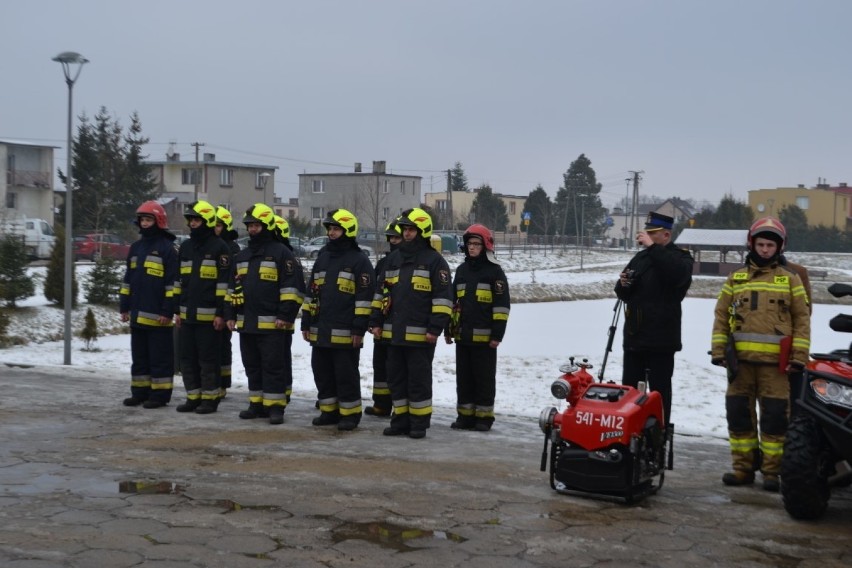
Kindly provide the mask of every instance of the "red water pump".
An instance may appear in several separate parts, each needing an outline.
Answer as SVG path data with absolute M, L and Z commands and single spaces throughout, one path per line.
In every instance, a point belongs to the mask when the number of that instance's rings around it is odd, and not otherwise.
M 640 382 L 638 388 L 603 381 L 603 373 L 611 346 L 620 306 L 618 302 L 598 383 L 588 371 L 592 366 L 586 358 L 576 363 L 573 356 L 560 370 L 563 374 L 552 383 L 551 392 L 556 398 L 567 402 L 567 407 L 560 412 L 556 407 L 544 408 L 538 422 L 545 436 L 541 470 L 547 471 L 548 443 L 552 443 L 549 462 L 551 487 L 561 493 L 582 493 L 624 500 L 628 503 L 658 491 L 663 485 L 665 470 L 673 468 L 673 425 L 666 426 L 661 395 L 655 391 L 647 391 L 646 382 Z

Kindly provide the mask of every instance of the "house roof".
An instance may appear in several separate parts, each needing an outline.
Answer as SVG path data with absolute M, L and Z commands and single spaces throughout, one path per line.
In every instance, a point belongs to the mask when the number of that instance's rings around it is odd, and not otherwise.
M 695 246 L 710 246 L 732 248 L 740 248 L 745 249 L 747 240 L 748 230 L 724 230 L 702 229 L 695 229 L 685 228 L 676 239 L 675 244 L 682 247 Z
M 3 144 L 19 146 L 25 146 L 43 148 L 48 148 L 57 149 L 61 147 L 57 146 L 42 144 L 38 144 L 31 142 L 23 140 L 19 140 L 4 138 L 0 140 L 0 144 Z

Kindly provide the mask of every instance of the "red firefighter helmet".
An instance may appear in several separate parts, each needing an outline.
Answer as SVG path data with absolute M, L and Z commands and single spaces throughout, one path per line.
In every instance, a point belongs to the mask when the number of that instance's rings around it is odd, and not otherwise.
M 749 250 L 753 250 L 754 243 L 754 239 L 759 236 L 771 239 L 778 243 L 778 253 L 783 252 L 787 237 L 785 227 L 779 220 L 773 217 L 767 217 L 756 220 L 749 229 L 747 240 L 747 245 Z
M 466 246 L 469 237 L 477 236 L 481 239 L 486 250 L 493 252 L 494 250 L 494 240 L 491 231 L 485 226 L 481 224 L 473 224 L 467 229 L 463 235 L 463 240 Z
M 168 228 L 167 216 L 164 208 L 156 201 L 151 200 L 145 202 L 138 207 L 136 211 L 136 216 L 147 215 L 154 217 L 156 225 L 159 229 L 167 230 Z

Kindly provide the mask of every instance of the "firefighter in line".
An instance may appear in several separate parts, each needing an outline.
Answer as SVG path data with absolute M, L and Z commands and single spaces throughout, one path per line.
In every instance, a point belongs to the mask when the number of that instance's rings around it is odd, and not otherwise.
M 216 208 L 208 202 L 201 200 L 190 205 L 184 215 L 190 230 L 190 237 L 181 244 L 179 250 L 179 276 L 175 283 L 174 293 L 177 300 L 175 324 L 179 332 L 180 364 L 187 400 L 175 408 L 179 412 L 194 412 L 200 414 L 210 414 L 217 410 L 221 393 L 220 367 L 222 342 L 222 333 L 225 328 L 224 305 L 231 268 L 230 247 L 215 233 L 216 219 Z
M 125 406 L 142 406 L 147 409 L 163 407 L 170 401 L 173 389 L 174 365 L 174 350 L 173 315 L 175 311 L 173 288 L 178 272 L 178 257 L 174 243 L 175 235 L 168 230 L 167 216 L 163 207 L 156 201 L 147 201 L 140 205 L 136 212 L 136 220 L 141 238 L 131 245 L 126 262 L 126 268 L 120 292 L 120 318 L 122 322 L 130 322 L 131 348 L 131 396 L 122 400 Z
M 447 344 L 456 343 L 456 372 L 457 418 L 451 425 L 452 429 L 484 431 L 490 430 L 495 419 L 494 406 L 496 391 L 497 349 L 504 337 L 510 310 L 510 295 L 506 277 L 494 254 L 494 240 L 490 230 L 482 224 L 473 224 L 463 234 L 465 260 L 456 270 L 453 282 L 453 313 L 445 334 Z
M 372 359 L 373 372 L 372 405 L 365 408 L 364 413 L 368 415 L 384 418 L 391 417 L 392 400 L 387 377 L 387 362 L 388 340 L 380 338 L 374 338 L 373 354 Z M 396 220 L 388 224 L 385 230 L 385 234 L 390 250 L 376 263 L 375 270 L 376 282 L 383 271 L 389 255 L 398 248 L 402 240 L 400 230 Z M 381 290 L 376 290 L 373 307 L 381 310 Z
M 289 238 L 290 234 L 290 227 L 288 222 L 282 217 L 275 215 L 275 230 L 273 231 L 275 238 L 291 251 L 293 254 L 296 265 L 295 269 L 298 276 L 297 281 L 297 287 L 304 297 L 305 287 L 303 267 L 294 250 Z M 287 359 L 285 364 L 286 382 L 286 400 L 288 405 L 291 399 L 293 379 L 291 350 L 292 342 L 292 337 L 288 339 L 284 338 L 285 343 L 281 348 L 285 350 Z
M 227 389 L 231 388 L 232 380 L 232 338 L 233 332 L 225 325 L 221 332 L 220 373 L 220 400 L 227 395 Z M 239 233 L 233 228 L 233 217 L 228 209 L 221 205 L 216 208 L 216 220 L 215 233 L 228 245 L 231 263 L 236 254 L 240 251 L 240 246 L 236 241 Z
M 374 269 L 369 259 L 357 245 L 358 221 L 354 214 L 345 209 L 336 209 L 329 212 L 322 222 L 330 239 L 319 252 L 312 269 L 303 306 L 301 327 L 303 338 L 312 344 L 311 364 L 318 395 L 320 415 L 311 420 L 314 426 L 336 425 L 339 431 L 352 431 L 358 426 L 362 413 L 359 365 L 360 352 L 368 326 L 375 287 Z
M 303 299 L 303 277 L 291 251 L 274 238 L 274 213 L 270 207 L 261 203 L 257 203 L 247 209 L 243 218 L 249 235 L 249 245 L 236 255 L 226 301 L 227 324 L 230 331 L 239 330 L 241 356 L 248 381 L 249 407 L 238 415 L 243 419 L 268 418 L 270 424 L 282 424 L 287 401 L 286 393 L 294 323 Z
M 786 230 L 778 219 L 767 217 L 754 222 L 747 235 L 747 263 L 730 274 L 720 292 L 716 305 L 711 344 L 712 364 L 723 366 L 736 366 L 735 373 L 731 373 L 726 394 L 726 413 L 732 457 L 733 471 L 724 474 L 722 480 L 725 485 L 749 485 L 754 482 L 756 469 L 763 473 L 763 489 L 775 492 L 780 489 L 779 475 L 789 411 L 789 388 L 788 373 L 802 370 L 807 362 L 810 346 L 810 320 L 808 296 L 799 275 L 779 261 L 786 239 Z M 733 340 L 736 361 L 724 355 L 730 336 Z M 760 418 L 758 423 L 755 405 L 759 405 Z
M 641 247 L 621 273 L 614 289 L 617 296 L 624 304 L 625 317 L 623 332 L 623 363 L 622 384 L 636 387 L 640 381 L 646 381 L 650 389 L 658 391 L 663 398 L 665 427 L 671 422 L 672 394 L 672 377 L 674 370 L 675 353 L 682 349 L 681 331 L 682 309 L 681 304 L 692 282 L 693 259 L 689 252 L 678 247 L 672 241 L 673 217 L 650 211 L 643 230 L 637 234 L 636 241 Z
M 414 439 L 424 438 L 430 425 L 432 410 L 432 364 L 437 340 L 449 323 L 452 310 L 452 299 L 450 270 L 442 255 L 432 248 L 430 241 L 433 229 L 431 216 L 421 208 L 413 208 L 403 212 L 396 221 L 402 232 L 403 240 L 398 249 L 389 255 L 381 280 L 382 300 L 380 309 L 374 309 L 370 325 L 374 337 L 389 339 L 387 370 L 393 405 L 391 424 L 382 433 L 386 436 L 407 435 Z

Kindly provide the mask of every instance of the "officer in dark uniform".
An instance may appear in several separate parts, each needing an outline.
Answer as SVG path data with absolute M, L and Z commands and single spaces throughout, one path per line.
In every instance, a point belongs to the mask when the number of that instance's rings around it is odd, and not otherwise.
M 644 248 L 631 259 L 615 286 L 616 296 L 625 303 L 625 318 L 623 334 L 624 361 L 622 383 L 636 387 L 639 381 L 647 381 L 649 388 L 660 392 L 663 399 L 666 423 L 671 422 L 672 387 L 671 380 L 674 368 L 674 354 L 682 349 L 681 336 L 681 303 L 692 282 L 693 259 L 689 252 L 674 245 L 671 240 L 674 218 L 652 211 L 647 218 L 644 230 L 637 234 L 635 241 Z
M 139 206 L 136 213 L 141 238 L 132 244 L 128 253 L 125 273 L 120 291 L 120 316 L 122 322 L 130 322 L 131 338 L 131 397 L 123 399 L 124 406 L 142 406 L 148 409 L 163 407 L 170 401 L 173 389 L 174 361 L 173 318 L 175 308 L 173 291 L 178 272 L 178 257 L 174 244 L 175 236 L 168 229 L 167 217 L 164 208 L 157 201 L 148 201 Z
M 360 350 L 367 330 L 375 287 L 374 270 L 368 258 L 357 245 L 358 223 L 354 214 L 344 209 L 336 209 L 329 212 L 323 222 L 329 238 L 328 243 L 320 250 L 311 272 L 302 314 L 301 328 L 304 339 L 312 344 L 311 364 L 318 395 L 320 415 L 311 422 L 316 426 L 337 424 L 338 430 L 351 431 L 359 424 L 362 412 L 359 365 Z
M 175 321 L 180 337 L 180 362 L 187 400 L 176 408 L 178 412 L 195 412 L 199 414 L 208 414 L 216 411 L 221 393 L 220 389 L 221 381 L 219 370 L 222 331 L 225 327 L 224 304 L 231 268 L 230 247 L 215 234 L 216 208 L 206 201 L 197 201 L 189 206 L 184 216 L 190 229 L 190 238 L 182 243 L 179 250 L 180 274 L 174 289 L 179 309 Z
M 397 222 L 402 231 L 403 241 L 399 248 L 388 256 L 387 263 L 379 284 L 382 288 L 382 309 L 374 310 L 370 328 L 375 337 L 389 338 L 387 369 L 394 409 L 390 427 L 382 431 L 385 436 L 407 435 L 415 439 L 424 438 L 431 422 L 432 406 L 432 363 L 437 340 L 448 325 L 452 310 L 450 270 L 443 256 L 431 247 L 432 219 L 427 212 L 419 208 L 403 211 Z
M 247 210 L 243 219 L 250 237 L 248 246 L 236 255 L 226 301 L 230 300 L 230 307 L 226 307 L 228 328 L 240 332 L 240 349 L 249 389 L 249 407 L 240 413 L 240 418 L 251 419 L 268 416 L 270 424 L 282 424 L 285 407 L 288 372 L 291 376 L 291 348 L 294 323 L 303 300 L 303 277 L 291 251 L 274 238 L 274 212 L 265 204 L 257 203 Z

